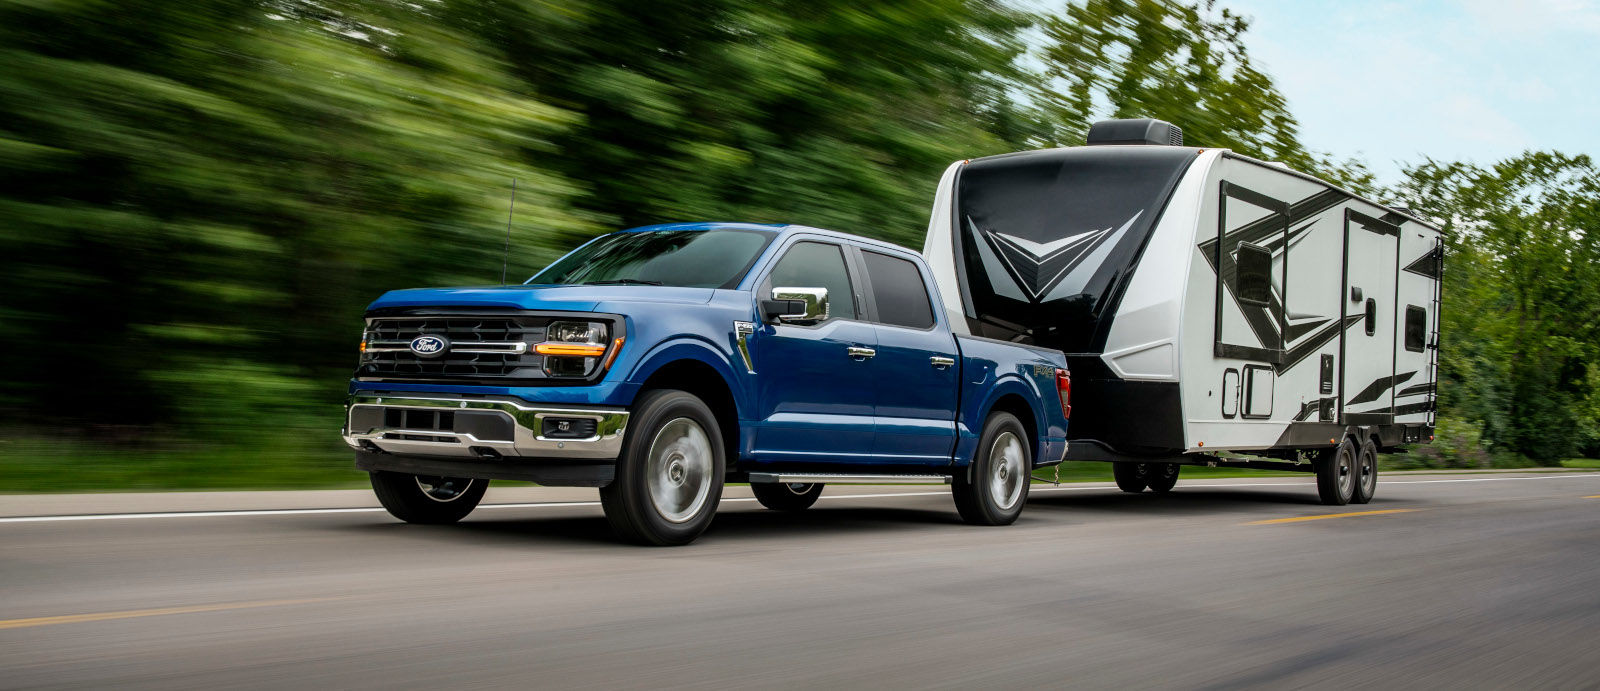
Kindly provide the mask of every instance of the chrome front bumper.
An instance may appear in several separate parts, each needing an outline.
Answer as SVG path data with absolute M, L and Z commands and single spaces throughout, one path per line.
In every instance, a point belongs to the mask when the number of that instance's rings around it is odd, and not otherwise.
M 484 398 L 458 398 L 440 394 L 364 394 L 350 396 L 346 403 L 345 427 L 340 434 L 348 445 L 359 451 L 379 451 L 397 455 L 492 459 L 497 457 L 590 460 L 615 460 L 620 453 L 629 412 L 613 408 L 572 408 L 531 404 L 520 399 L 506 397 Z M 479 423 L 471 425 L 477 432 L 461 429 L 469 425 L 453 424 L 451 429 L 386 426 L 383 421 L 394 418 L 387 411 L 397 410 L 468 414 L 449 418 L 455 420 L 470 416 Z M 596 425 L 591 435 L 581 438 L 550 437 L 545 435 L 545 418 L 593 420 Z M 503 431 L 484 432 L 488 427 Z M 444 416 L 430 416 L 437 421 Z

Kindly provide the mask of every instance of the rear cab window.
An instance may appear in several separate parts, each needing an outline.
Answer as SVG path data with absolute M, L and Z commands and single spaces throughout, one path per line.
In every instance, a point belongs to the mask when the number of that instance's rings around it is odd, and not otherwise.
M 876 309 L 877 321 L 884 324 L 922 330 L 930 328 L 935 324 L 931 302 L 922 273 L 913 261 L 862 248 L 861 252 Z

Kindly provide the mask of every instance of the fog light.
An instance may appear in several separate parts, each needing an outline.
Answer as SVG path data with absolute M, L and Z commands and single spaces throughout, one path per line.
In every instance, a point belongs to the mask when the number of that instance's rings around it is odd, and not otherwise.
M 597 425 L 596 419 L 587 418 L 550 417 L 544 417 L 541 435 L 549 439 L 587 439 L 595 436 Z

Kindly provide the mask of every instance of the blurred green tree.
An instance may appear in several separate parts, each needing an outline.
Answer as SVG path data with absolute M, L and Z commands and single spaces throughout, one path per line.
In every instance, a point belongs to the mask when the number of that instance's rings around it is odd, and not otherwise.
M 1600 239 L 1600 171 L 1588 157 L 1534 151 L 1484 168 L 1469 164 L 1428 162 L 1409 168 L 1397 192 L 1408 206 L 1441 222 L 1448 242 L 1442 322 L 1440 405 L 1444 413 L 1460 419 L 1484 421 L 1484 438 L 1495 448 L 1522 453 L 1537 461 L 1550 464 L 1581 451 L 1593 454 L 1600 439 L 1596 426 L 1600 407 Z
M 550 137 L 577 121 L 571 113 L 527 97 L 475 39 L 425 7 L 384 3 L 239 2 L 210 0 L 190 3 L 5 4 L 0 9 L 0 251 L 10 258 L 0 284 L 7 297 L 3 318 L 17 348 L 5 358 L 4 401 L 30 422 L 165 426 L 186 434 L 316 418 L 324 426 L 342 391 L 335 373 L 352 361 L 361 306 L 384 287 L 498 279 L 500 235 L 510 178 L 521 179 L 522 227 L 588 231 L 593 226 L 566 208 L 575 186 L 559 174 L 529 163 L 554 150 Z M 523 241 L 533 257 L 557 255 L 553 246 Z
M 1103 118 L 1155 117 L 1175 123 L 1184 129 L 1185 143 L 1191 146 L 1224 147 L 1258 159 L 1279 161 L 1363 193 L 1376 192 L 1373 174 L 1358 160 L 1339 161 L 1308 150 L 1298 139 L 1298 124 L 1270 76 L 1252 63 L 1244 40 L 1250 20 L 1210 0 L 1195 4 L 1166 0 L 1089 0 L 1067 3 L 1061 13 L 1043 20 L 1046 43 L 1043 51 L 1044 73 L 1036 96 L 1056 129 L 1052 137 L 1060 144 L 1081 143 L 1090 123 Z

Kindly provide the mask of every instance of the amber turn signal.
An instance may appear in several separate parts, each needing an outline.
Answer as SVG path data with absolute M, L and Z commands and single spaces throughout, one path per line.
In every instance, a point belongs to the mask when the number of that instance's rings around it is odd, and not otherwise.
M 597 357 L 605 354 L 606 346 L 600 345 L 546 342 L 535 345 L 534 350 L 537 354 L 552 356 L 568 356 Z
M 608 370 L 617 358 L 625 339 L 623 337 L 619 337 L 614 340 L 611 352 L 607 357 L 602 366 L 602 370 Z

